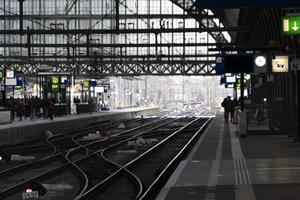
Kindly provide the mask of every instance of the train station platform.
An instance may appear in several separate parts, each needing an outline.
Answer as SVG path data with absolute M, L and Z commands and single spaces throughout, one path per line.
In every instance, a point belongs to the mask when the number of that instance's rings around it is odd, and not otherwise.
M 240 138 L 237 133 L 238 127 L 230 123 L 224 123 L 222 114 L 218 114 L 201 137 L 187 158 L 181 162 L 157 197 L 157 200 L 198 200 L 203 199 L 232 200 L 236 199 L 241 200 L 293 200 L 299 199 L 300 177 L 300 144 L 296 143 L 285 135 L 262 135 L 256 134 L 248 135 L 244 138 Z
M 48 130 L 54 133 L 65 132 L 63 131 L 74 130 L 91 125 L 106 121 L 115 121 L 123 119 L 127 119 L 142 115 L 144 116 L 153 114 L 159 112 L 159 109 L 155 107 L 145 107 L 141 108 L 130 108 L 90 113 L 74 115 L 69 115 L 61 117 L 55 117 L 54 120 L 46 119 L 47 120 L 39 119 L 31 120 L 27 119 L 20 121 L 14 121 L 13 123 L 0 125 L 0 145 L 10 145 L 40 139 L 45 136 L 44 131 Z

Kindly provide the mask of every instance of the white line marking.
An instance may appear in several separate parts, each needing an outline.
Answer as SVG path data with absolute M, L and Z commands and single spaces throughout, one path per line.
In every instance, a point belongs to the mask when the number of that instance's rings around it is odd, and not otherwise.
M 261 171 L 274 170 L 300 170 L 300 167 L 283 167 L 281 168 L 256 168 L 257 171 Z

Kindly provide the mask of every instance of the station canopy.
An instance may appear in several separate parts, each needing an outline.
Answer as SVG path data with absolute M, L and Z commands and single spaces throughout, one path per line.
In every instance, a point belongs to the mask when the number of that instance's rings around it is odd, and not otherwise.
M 280 18 L 282 11 L 276 8 L 218 9 L 199 9 L 199 1 L 193 0 L 107 0 L 103 1 L 93 0 L 80 1 L 76 0 L 27 0 L 23 1 L 13 0 L 0 0 L 0 64 L 2 68 L 13 68 L 26 74 L 35 74 L 40 71 L 63 72 L 70 72 L 79 75 L 99 76 L 114 75 L 120 76 L 131 75 L 215 75 L 215 57 L 223 53 L 242 51 L 281 48 L 283 44 L 280 38 L 279 26 L 274 21 Z M 275 33 L 272 35 L 267 34 L 270 29 Z M 270 25 L 264 26 L 267 19 Z

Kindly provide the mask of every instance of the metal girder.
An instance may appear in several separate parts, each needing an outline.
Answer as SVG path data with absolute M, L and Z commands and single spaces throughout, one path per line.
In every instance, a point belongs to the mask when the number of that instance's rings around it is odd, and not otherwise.
M 193 62 L 177 63 L 152 63 L 147 64 L 143 63 L 102 63 L 98 65 L 77 64 L 75 65 L 70 64 L 70 65 L 63 64 L 55 65 L 50 72 L 66 72 L 75 73 L 75 75 L 84 76 L 94 77 L 109 76 L 130 76 L 151 75 L 158 76 L 181 75 L 193 75 L 197 76 L 199 75 L 203 76 L 210 75 L 215 75 L 215 66 L 211 63 L 197 63 Z M 19 64 L 7 65 L 4 66 L 15 69 L 18 73 L 19 72 L 30 75 L 39 72 L 40 64 Z
M 209 15 L 203 10 L 199 11 L 201 10 L 196 7 L 196 0 L 169 0 L 173 3 L 181 8 L 190 15 L 194 17 L 196 21 L 198 21 L 201 26 L 202 24 L 202 27 L 209 26 L 214 28 L 219 26 L 215 23 L 215 21 L 211 19 L 209 19 L 207 17 L 207 25 L 204 24 L 201 17 L 196 15 L 202 12 L 203 15 L 203 13 Z M 216 42 L 228 42 L 221 31 L 217 31 L 213 32 L 214 31 L 210 32 L 211 36 L 214 38 Z
M 77 0 L 66 0 L 65 13 L 67 16 L 69 14 L 76 4 L 77 2 Z
M 231 32 L 229 31 L 240 32 L 246 32 L 250 31 L 249 28 L 241 27 L 203 27 L 201 28 L 187 28 L 165 29 L 120 29 L 118 30 L 114 29 L 108 30 L 110 29 L 104 29 L 100 30 L 94 29 L 88 29 L 66 30 L 60 30 L 56 29 L 48 30 L 42 30 L 38 29 L 34 30 L 22 30 L 24 31 L 16 30 L 0 30 L 0 34 L 5 35 L 26 35 L 24 34 L 37 35 L 43 34 L 50 35 L 64 35 L 68 34 L 71 35 L 75 35 L 82 34 L 80 35 L 102 34 L 126 34 L 147 33 L 151 33 L 155 34 L 164 33 L 177 33 L 198 32 L 205 32 L 226 31 Z
M 25 43 L 22 44 L 18 43 L 7 43 L 9 44 L 4 43 L 0 43 L 0 47 L 22 47 L 26 48 L 30 46 L 31 47 L 56 47 L 67 48 L 88 47 L 92 48 L 111 47 L 115 48 L 136 47 L 185 47 L 200 47 L 213 46 L 230 47 L 235 45 L 235 43 L 156 43 L 158 44 L 151 43 L 153 44 L 145 43 L 134 43 L 120 44 L 122 43 L 116 44 L 99 43 L 101 42 L 97 43 L 86 43 L 66 44 L 68 43 L 62 44 L 47 44 L 45 43 L 41 44 L 33 43 L 29 45 Z
M 23 15 L 24 20 L 28 19 L 33 20 L 56 20 L 54 19 L 61 20 L 87 20 L 92 19 L 90 20 L 108 19 L 112 20 L 111 19 L 115 18 L 115 15 L 109 14 L 102 15 L 100 14 L 87 15 L 85 14 L 76 14 L 78 15 L 71 14 L 67 15 L 63 14 L 52 15 L 50 14 L 48 15 Z M 129 14 L 125 15 L 120 13 L 119 18 L 122 19 L 167 19 L 171 18 L 176 19 L 189 19 L 193 18 L 198 17 L 202 19 L 214 19 L 218 17 L 214 15 L 198 14 L 189 14 L 191 15 L 183 14 Z M 19 15 L 0 15 L 0 20 L 8 19 L 10 20 L 19 19 Z
M 276 51 L 285 50 L 285 47 L 283 46 L 249 46 L 251 45 L 247 46 L 226 47 L 212 48 L 208 48 L 208 51 L 218 52 L 221 51 L 259 51 L 257 50 L 264 51 Z
M 177 60 L 160 60 L 156 59 L 151 61 L 147 62 L 147 60 L 123 60 L 125 61 L 119 60 L 102 60 L 99 58 L 101 60 L 96 60 L 96 62 L 94 58 L 92 59 L 83 59 L 71 60 L 62 59 L 64 60 L 55 59 L 35 60 L 31 59 L 21 60 L 17 59 L 13 60 L 0 60 L 0 64 L 4 64 L 11 65 L 16 64 L 20 65 L 29 64 L 43 64 L 55 66 L 55 65 L 64 64 L 70 64 L 74 63 L 75 64 L 79 64 L 94 65 L 98 63 L 105 64 L 128 64 L 128 65 L 132 64 L 136 64 L 145 65 L 150 63 L 148 62 L 151 62 L 151 64 L 159 64 L 161 65 L 166 64 L 170 64 L 174 65 L 175 64 L 179 64 L 184 65 L 188 63 L 191 64 L 215 64 L 215 60 Z
M 196 54 L 198 55 L 192 54 L 188 54 L 180 55 L 182 54 L 172 55 L 167 55 L 163 54 L 153 55 L 155 54 L 149 55 L 141 55 L 143 54 L 137 55 L 118 55 L 120 54 L 114 55 L 95 55 L 97 56 L 83 55 L 69 56 L 63 55 L 47 54 L 49 55 L 34 56 L 30 56 L 30 59 L 34 60 L 37 59 L 88 59 L 96 59 L 94 58 L 100 59 L 98 58 L 105 59 L 115 59 L 119 60 L 134 59 L 134 58 L 141 59 L 149 58 L 158 59 L 166 59 L 170 58 L 175 59 L 196 58 L 214 57 L 219 56 L 221 55 L 219 54 Z M 12 56 L 0 57 L 0 62 L 1 60 L 5 60 L 24 59 L 29 59 L 28 56 L 16 56 Z

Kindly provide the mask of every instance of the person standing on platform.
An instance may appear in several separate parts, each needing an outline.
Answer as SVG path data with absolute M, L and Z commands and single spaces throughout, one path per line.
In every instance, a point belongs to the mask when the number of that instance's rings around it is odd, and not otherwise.
M 232 99 L 231 101 L 231 97 L 228 97 L 228 102 L 230 103 L 228 103 L 230 118 L 230 122 L 234 122 L 234 115 L 235 103 Z
M 17 117 L 19 117 L 19 119 L 21 122 L 24 114 L 25 107 L 24 109 L 24 106 L 22 100 L 18 98 L 16 102 L 16 105 Z
M 49 104 L 48 106 L 49 102 L 47 98 L 44 98 L 42 101 L 43 116 L 43 119 L 47 119 L 48 117 L 48 110 Z
M 93 111 L 93 99 L 90 97 L 88 100 L 89 113 L 92 113 Z
M 49 104 L 48 102 L 49 108 L 48 107 L 49 112 L 49 116 L 52 121 L 53 119 L 55 106 L 55 102 L 53 98 L 49 98 Z
M 224 118 L 225 122 L 228 122 L 229 108 L 229 102 L 228 98 L 224 98 L 223 103 L 222 101 L 221 105 L 224 109 Z
M 36 108 L 37 106 L 36 105 L 37 103 L 34 97 L 32 96 L 29 101 L 30 114 L 30 118 L 32 121 L 35 117 L 36 113 Z
M 15 115 L 15 99 L 11 96 L 8 104 L 10 108 L 11 114 L 11 121 L 14 121 Z

